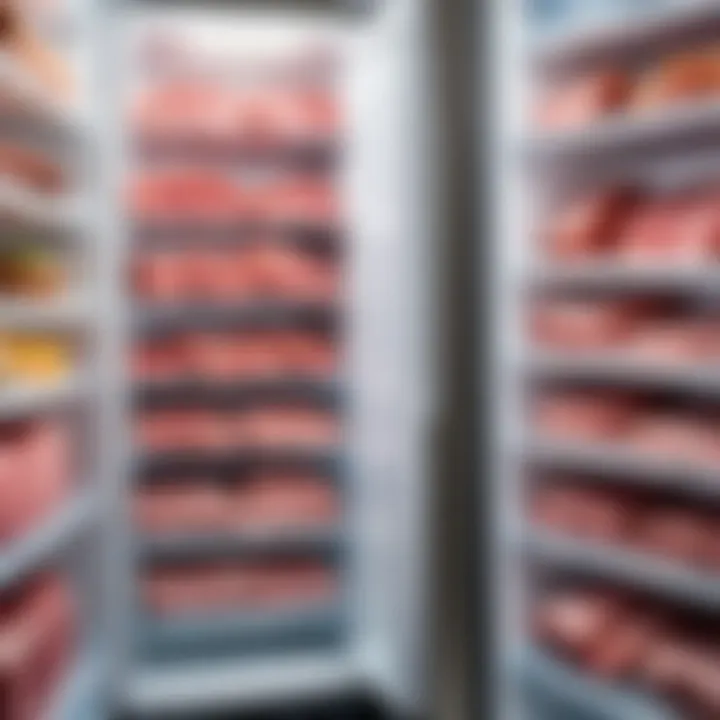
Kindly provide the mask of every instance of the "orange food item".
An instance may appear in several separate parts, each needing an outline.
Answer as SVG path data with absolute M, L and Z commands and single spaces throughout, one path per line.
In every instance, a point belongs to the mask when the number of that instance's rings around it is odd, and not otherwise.
M 639 110 L 654 110 L 678 102 L 702 99 L 716 95 L 720 90 L 720 51 L 716 48 L 704 48 L 671 55 L 650 68 L 637 83 L 630 102 L 632 107 Z
M 631 83 L 626 73 L 618 69 L 608 68 L 572 80 L 551 91 L 542 100 L 536 112 L 535 121 L 544 130 L 566 130 L 589 124 L 623 107 L 629 98 L 631 90 Z

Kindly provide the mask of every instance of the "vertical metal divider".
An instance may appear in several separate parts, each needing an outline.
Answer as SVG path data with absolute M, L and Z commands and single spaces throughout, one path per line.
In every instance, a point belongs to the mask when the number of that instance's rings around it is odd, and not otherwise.
M 523 353 L 523 312 L 524 270 L 532 249 L 528 244 L 527 228 L 524 222 L 523 188 L 521 181 L 520 156 L 525 85 L 522 28 L 522 4 L 520 0 L 494 4 L 490 14 L 492 26 L 489 88 L 489 102 L 483 102 L 480 114 L 489 121 L 492 141 L 487 183 L 493 218 L 488 256 L 491 273 L 479 269 L 478 275 L 488 278 L 491 285 L 490 329 L 491 345 L 489 431 L 491 435 L 491 493 L 493 513 L 493 566 L 491 585 L 496 616 L 494 646 L 496 650 L 501 717 L 516 720 L 527 715 L 519 699 L 521 666 L 527 639 L 524 633 L 527 586 L 518 543 L 522 528 L 523 472 L 521 450 L 523 431 L 523 405 L 520 360 Z
M 99 278 L 100 295 L 98 309 L 103 319 L 100 346 L 100 384 L 102 396 L 102 409 L 99 426 L 100 450 L 104 465 L 102 492 L 103 556 L 104 560 L 103 589 L 110 701 L 112 710 L 121 705 L 123 690 L 128 682 L 134 633 L 133 609 L 135 600 L 135 582 L 133 570 L 133 545 L 129 525 L 129 485 L 132 466 L 131 441 L 128 422 L 127 339 L 130 325 L 125 280 L 128 234 L 120 203 L 123 196 L 124 145 L 121 124 L 121 92 L 123 85 L 123 58 L 120 51 L 121 15 L 127 9 L 113 0 L 93 3 L 95 85 L 94 90 L 94 122 L 98 132 L 97 158 L 100 170 L 95 209 L 98 219 L 98 242 L 102 244 Z

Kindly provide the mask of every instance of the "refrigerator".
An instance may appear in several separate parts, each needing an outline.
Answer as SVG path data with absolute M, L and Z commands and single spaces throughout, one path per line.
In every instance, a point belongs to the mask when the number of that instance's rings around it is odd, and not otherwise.
M 717 356 L 711 347 L 717 319 L 716 175 L 718 103 L 716 81 L 697 84 L 705 66 L 713 76 L 719 16 L 717 3 L 536 3 L 506 3 L 490 12 L 494 32 L 492 93 L 494 264 L 493 290 L 494 534 L 494 595 L 502 618 L 495 637 L 505 718 L 623 718 L 716 717 L 718 710 L 711 678 L 717 670 L 718 575 L 712 549 L 717 526 L 717 466 L 714 460 Z
M 17 617 L 25 617 L 27 584 L 62 572 L 64 592 L 72 595 L 74 636 L 52 652 L 54 674 L 21 683 L 8 673 L 18 719 L 44 717 L 51 703 L 53 719 L 196 716 L 290 707 L 353 695 L 369 696 L 393 714 L 415 714 L 427 707 L 429 536 L 426 504 L 435 398 L 432 340 L 433 198 L 429 188 L 432 130 L 427 81 L 429 50 L 424 2 L 203 3 L 142 0 L 77 0 L 61 18 L 40 14 L 68 57 L 77 55 L 77 103 L 28 93 L 28 105 L 52 131 L 39 136 L 70 170 L 72 192 L 27 210 L 8 186 L 8 205 L 68 259 L 67 304 L 51 292 L 32 308 L 9 299 L 19 324 L 34 322 L 63 337 L 63 355 L 71 369 L 50 388 L 17 391 L 14 383 L 0 403 L 9 420 L 29 418 L 24 433 L 71 432 L 74 452 L 64 497 L 0 547 L 0 579 Z M 25 699 L 41 692 L 52 698 L 29 709 Z M 16 322 L 2 307 L 2 322 Z

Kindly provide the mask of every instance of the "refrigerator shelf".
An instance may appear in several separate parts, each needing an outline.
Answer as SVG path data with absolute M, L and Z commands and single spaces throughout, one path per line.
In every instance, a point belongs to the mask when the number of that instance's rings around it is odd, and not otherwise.
M 257 465 L 266 466 L 286 465 L 312 468 L 324 473 L 337 474 L 343 461 L 340 448 L 324 448 L 298 447 L 294 448 L 262 449 L 240 448 L 223 451 L 194 452 L 190 451 L 175 451 L 148 453 L 137 456 L 135 464 L 135 477 L 166 471 L 170 472 L 204 470 L 231 471 L 240 470 Z
M 245 167 L 251 167 L 256 164 L 263 168 L 316 169 L 320 167 L 331 167 L 338 157 L 342 149 L 342 143 L 336 138 L 299 139 L 275 146 L 261 147 L 253 147 L 241 140 L 193 141 L 181 139 L 145 137 L 137 136 L 134 140 L 134 151 L 144 161 L 173 161 L 211 163 L 221 166 L 233 167 L 240 163 Z
M 610 581 L 618 581 L 631 587 L 652 592 L 658 596 L 705 609 L 720 610 L 720 573 L 716 576 L 645 554 L 622 548 L 586 542 L 577 538 L 566 537 L 540 529 L 531 529 L 525 536 L 522 543 L 525 550 L 536 561 L 556 569 L 588 575 Z
M 0 589 L 6 589 L 17 583 L 29 574 L 41 568 L 63 553 L 66 547 L 70 546 L 92 523 L 95 518 L 95 501 L 91 493 L 86 492 L 69 501 L 48 519 L 39 523 L 37 527 L 20 539 L 11 542 L 9 546 L 0 548 Z
M 42 411 L 53 410 L 65 407 L 85 397 L 88 391 L 88 385 L 76 377 L 72 377 L 53 385 L 20 386 L 15 383 L 0 389 L 0 420 L 26 416 Z
M 310 224 L 263 221 L 250 221 L 245 219 L 213 220 L 170 219 L 144 220 L 131 220 L 131 234 L 138 248 L 162 246 L 174 247 L 185 244 L 200 244 L 205 246 L 210 242 L 219 242 L 236 245 L 246 243 L 256 238 L 259 233 L 300 241 L 326 245 L 335 243 L 343 235 L 340 227 L 326 223 Z
M 718 125 L 720 118 L 720 101 L 709 101 L 670 107 L 659 112 L 645 115 L 620 115 L 577 129 L 559 132 L 546 132 L 529 137 L 524 146 L 529 158 L 551 162 L 570 157 L 606 157 L 610 154 L 620 155 L 629 151 L 661 148 L 666 149 L 674 144 L 690 142 L 694 145 L 703 141 L 716 141 L 720 136 Z
M 659 701 L 618 686 L 611 686 L 588 676 L 546 653 L 535 648 L 530 648 L 523 653 L 521 669 L 533 707 L 543 707 L 549 703 L 554 708 L 562 709 L 563 717 L 581 718 L 585 720 L 679 720 L 679 716 Z M 556 713 L 541 714 L 537 717 L 558 717 Z
M 596 355 L 572 357 L 566 354 L 534 353 L 529 362 L 529 371 L 533 376 L 545 379 L 585 380 L 651 389 L 663 389 L 693 393 L 712 394 L 720 393 L 720 373 L 715 365 L 710 364 L 699 366 L 677 363 L 673 365 L 613 356 L 604 357 Z
M 297 377 L 279 376 L 273 377 L 246 378 L 234 380 L 205 381 L 197 379 L 158 381 L 142 381 L 135 384 L 135 392 L 138 402 L 155 406 L 163 403 L 182 402 L 219 402 L 231 404 L 255 399 L 268 397 L 322 399 L 326 405 L 336 406 L 344 393 L 341 383 L 336 380 L 317 377 Z
M 636 486 L 651 489 L 667 489 L 706 499 L 720 500 L 720 468 L 696 466 L 655 456 L 646 456 L 616 447 L 535 441 L 526 448 L 525 457 L 533 464 L 564 471 L 585 472 L 612 479 L 621 479 Z
M 78 202 L 64 197 L 48 197 L 19 185 L 8 177 L 0 179 L 0 222 L 6 230 L 16 228 L 21 231 L 44 233 L 50 232 L 69 233 L 80 229 L 82 213 Z M 12 243 L 15 239 L 12 233 L 7 232 L 6 237 Z
M 343 532 L 341 528 L 331 527 L 298 527 L 277 526 L 273 527 L 227 531 L 146 535 L 138 543 L 139 554 L 144 562 L 152 562 L 192 557 L 207 557 L 249 555 L 258 555 L 288 551 L 294 554 L 321 554 L 334 553 L 342 541 Z
M 716 268 L 701 265 L 695 266 L 673 266 L 643 267 L 609 263 L 587 263 L 564 267 L 559 265 L 540 266 L 532 269 L 529 280 L 533 286 L 544 289 L 555 289 L 612 291 L 637 293 L 646 292 L 669 292 L 695 295 L 696 294 L 720 291 L 720 265 Z
M 330 11 L 346 15 L 363 17 L 373 12 L 381 4 L 379 0 L 266 0 L 262 5 L 271 8 L 284 8 L 298 10 L 304 10 L 322 13 Z M 151 8 L 157 7 L 166 9 L 176 7 L 195 7 L 198 0 L 118 0 L 120 5 Z M 257 4 L 252 0 L 211 0 L 210 5 L 217 8 L 228 7 L 240 7 L 253 8 Z
M 253 302 L 189 304 L 184 303 L 161 305 L 136 305 L 134 309 L 135 321 L 138 332 L 143 333 L 175 328 L 226 329 L 246 326 L 277 327 L 295 326 L 299 324 L 333 324 L 340 309 L 336 303 L 320 302 L 308 302 L 291 300 L 282 302 L 266 300 Z
M 211 617 L 182 616 L 174 619 L 159 619 L 148 615 L 140 625 L 141 643 L 145 657 L 156 658 L 175 655 L 202 654 L 202 649 L 230 647 L 250 653 L 261 648 L 303 645 L 336 640 L 342 631 L 343 611 L 338 601 L 332 601 L 285 609 L 263 609 L 231 614 L 218 613 Z
M 87 137 L 86 124 L 75 110 L 52 97 L 51 92 L 47 89 L 7 51 L 1 51 L 0 56 L 0 99 L 12 107 L 16 107 L 26 122 L 59 130 L 59 136 L 64 142 L 82 137 Z
M 613 59 L 620 53 L 635 50 L 639 47 L 648 47 L 675 37 L 679 37 L 720 21 L 720 7 L 716 0 L 688 0 L 675 3 L 664 9 L 656 8 L 640 11 L 635 18 L 623 17 L 613 21 L 568 31 L 535 43 L 530 47 L 528 60 L 531 66 L 552 69 L 559 69 L 570 66 L 589 57 L 600 59 Z
M 147 716 L 161 716 L 178 711 L 207 713 L 216 710 L 271 706 L 285 702 L 300 703 L 366 690 L 366 679 L 347 652 L 320 652 L 314 651 L 289 655 L 285 653 L 262 658 L 249 657 L 217 662 L 202 661 L 181 663 L 169 668 L 158 668 L 152 665 L 139 666 L 131 678 L 126 699 L 128 711 L 140 713 Z
M 5 328 L 9 327 L 21 329 L 73 329 L 85 326 L 90 318 L 91 308 L 86 298 L 78 294 L 58 298 L 50 297 L 38 300 L 13 298 L 0 295 L 0 327 Z

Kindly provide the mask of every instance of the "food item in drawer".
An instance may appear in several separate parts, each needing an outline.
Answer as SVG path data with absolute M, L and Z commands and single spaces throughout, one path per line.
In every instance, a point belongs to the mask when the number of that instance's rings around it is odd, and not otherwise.
M 229 494 L 228 499 L 233 525 L 243 529 L 265 529 L 286 526 L 294 528 L 305 526 L 329 525 L 338 518 L 340 509 L 339 498 L 336 488 L 325 479 L 291 474 L 292 475 L 261 475 L 260 477 L 239 481 L 237 489 Z
M 533 524 L 561 535 L 567 535 L 568 543 L 576 539 L 611 542 L 626 550 L 657 556 L 682 565 L 706 568 L 717 568 L 719 555 L 714 537 L 718 519 L 699 507 L 677 507 L 670 501 L 652 501 L 645 497 L 634 497 L 616 490 L 601 490 L 571 486 L 569 480 L 565 479 L 558 484 L 543 487 L 536 491 L 529 505 L 528 514 Z
M 298 331 L 298 332 L 279 333 L 269 340 L 274 353 L 285 372 L 301 374 L 306 373 L 314 375 L 331 375 L 337 370 L 338 358 L 338 346 L 332 340 L 316 333 Z
M 46 250 L 39 248 L 23 248 L 11 250 L 0 251 L 0 293 L 19 297 L 36 298 L 46 298 L 59 295 L 67 289 L 68 281 L 67 270 L 58 256 Z
M 139 445 L 149 450 L 160 451 L 176 451 L 218 449 L 227 445 L 229 429 L 223 416 L 209 411 L 175 409 L 171 410 L 160 410 L 143 412 L 137 419 L 136 438 Z
M 613 250 L 618 242 L 618 237 L 636 203 L 636 198 L 632 192 L 621 189 L 600 192 L 576 199 L 560 210 L 545 233 L 545 248 L 551 258 L 564 261 L 586 260 L 599 257 Z
M 710 420 L 682 413 L 658 412 L 648 412 L 638 416 L 636 423 L 628 431 L 624 439 L 632 449 L 649 457 L 661 457 L 666 460 L 684 461 L 693 464 L 717 464 L 720 460 L 720 447 L 717 436 Z
M 613 620 L 602 636 L 598 638 L 596 643 L 585 659 L 585 667 L 594 674 L 604 679 L 622 680 L 635 675 L 639 667 L 654 650 L 658 631 L 657 623 L 652 616 L 635 616 L 631 613 L 621 612 Z
M 553 440 L 592 441 L 612 441 L 622 438 L 635 418 L 635 406 L 628 398 L 620 394 L 616 395 L 587 391 L 573 390 L 551 393 L 538 399 L 535 408 L 535 425 L 540 435 Z
M 639 358 L 644 362 L 678 364 L 687 362 L 700 364 L 720 358 L 720 328 L 715 321 L 704 321 L 691 318 L 678 318 L 676 319 L 666 319 L 648 320 L 637 326 L 627 341 L 626 349 L 628 356 Z
M 165 83 L 148 89 L 136 99 L 131 115 L 133 124 L 137 132 L 146 139 L 169 140 L 192 142 L 229 142 L 233 140 L 234 126 L 234 101 L 232 93 L 223 87 L 208 82 L 183 80 Z
M 282 183 L 271 184 L 259 191 L 259 201 L 263 220 L 281 224 L 325 227 L 334 225 L 338 220 L 340 211 L 337 191 L 331 183 L 309 178 L 300 178 Z
M 708 561 L 714 532 L 714 525 L 698 511 L 665 509 L 656 509 L 639 518 L 635 529 L 634 542 L 642 549 L 669 559 L 695 565 L 702 564 Z
M 299 376 L 320 377 L 333 375 L 338 366 L 338 349 L 336 343 L 324 334 L 311 331 L 285 331 L 264 330 L 241 332 L 208 332 L 176 333 L 141 342 L 134 350 L 132 360 L 134 377 L 157 380 L 192 376 L 203 381 Z
M 242 194 L 235 182 L 231 178 L 220 173 L 208 171 L 175 169 L 149 172 L 133 177 L 129 188 L 128 199 L 129 207 L 134 216 L 140 219 L 161 220 L 182 220 L 217 221 L 237 219 L 242 216 Z
M 170 302 L 186 299 L 192 295 L 191 288 L 193 268 L 192 259 L 186 253 L 178 251 L 156 251 L 154 252 L 144 252 L 135 259 L 133 267 L 133 289 L 138 297 L 158 302 Z
M 251 265 L 246 248 L 239 249 L 208 249 L 187 254 L 187 260 L 189 273 L 189 295 L 200 299 L 215 300 L 238 300 L 250 297 L 254 291 Z
M 614 301 L 579 300 L 578 299 L 543 301 L 532 319 L 532 335 L 537 344 L 548 349 L 589 352 L 614 350 L 628 338 L 635 325 L 637 314 L 631 304 Z
M 299 251 L 291 247 L 263 243 L 250 248 L 143 252 L 134 262 L 133 285 L 138 296 L 153 301 L 199 300 L 210 301 L 235 301 L 256 298 L 275 298 L 328 301 L 336 297 L 339 285 L 339 272 L 332 262 Z
M 717 48 L 701 48 L 672 54 L 656 62 L 640 77 L 632 94 L 630 105 L 635 109 L 644 111 L 657 110 L 673 104 L 711 98 L 720 93 L 720 53 Z
M 720 215 L 714 201 L 703 198 L 672 197 L 648 201 L 636 209 L 629 218 L 618 240 L 619 255 L 623 261 L 635 264 L 665 264 L 684 263 L 694 264 L 716 260 L 720 255 Z
M 42 385 L 56 385 L 70 377 L 74 359 L 71 346 L 65 341 L 53 335 L 13 332 L 0 335 L 0 379 L 29 386 Z
M 75 612 L 73 598 L 67 585 L 59 578 L 43 578 L 17 590 L 8 592 L 0 601 L 0 695 L 3 720 L 36 720 L 44 715 L 69 665 L 75 639 Z
M 242 339 L 232 334 L 217 332 L 219 333 L 194 333 L 187 338 L 188 365 L 193 373 L 202 378 L 210 380 L 229 380 L 246 376 L 253 360 Z
M 217 531 L 227 525 L 230 507 L 225 491 L 217 484 L 207 480 L 193 478 L 170 484 L 164 484 L 140 489 L 136 493 L 134 503 L 134 516 L 137 527 L 146 532 L 155 533 L 178 533 L 198 531 Z
M 320 89 L 277 87 L 269 89 L 262 88 L 238 94 L 235 100 L 235 132 L 242 145 L 257 148 L 286 149 L 334 136 L 339 124 L 339 108 L 332 94 Z
M 190 373 L 191 365 L 188 358 L 187 338 L 182 335 L 171 335 L 166 337 L 162 337 L 145 340 L 134 346 L 131 359 L 131 371 L 134 378 L 141 380 L 172 381 L 186 376 Z
M 162 616 L 173 616 L 189 614 L 212 616 L 218 612 L 240 614 L 245 611 L 298 607 L 331 599 L 336 592 L 337 578 L 333 569 L 313 560 L 263 561 L 165 567 L 151 571 L 143 583 L 145 601 L 150 611 Z
M 0 540 L 11 540 L 22 535 L 61 504 L 70 493 L 73 459 L 68 429 L 59 422 L 6 422 L 0 425 Z
M 646 690 L 676 704 L 674 708 L 683 717 L 716 717 L 719 708 L 718 699 L 717 673 L 720 668 L 720 649 L 718 645 L 717 624 L 711 619 L 693 620 L 687 611 L 679 613 L 664 606 L 661 602 L 631 595 L 619 595 L 602 588 L 555 591 L 537 605 L 533 616 L 537 637 L 577 663 L 581 669 L 596 677 L 638 684 L 638 689 Z M 608 597 L 614 597 L 613 612 L 589 612 L 588 608 L 606 608 Z
M 536 109 L 534 120 L 541 129 L 557 131 L 573 129 L 589 124 L 619 110 L 627 103 L 632 87 L 629 77 L 622 71 L 613 67 L 590 73 L 564 83 L 546 93 Z
M 326 446 L 336 444 L 340 438 L 340 422 L 335 413 L 331 411 L 290 406 L 278 406 L 274 407 L 265 407 L 242 412 L 237 421 L 244 430 L 244 434 L 250 446 L 272 448 Z
M 42 193 L 55 195 L 65 189 L 67 182 L 62 166 L 50 160 L 44 155 L 30 149 L 24 148 L 16 144 L 0 143 L 0 176 L 32 190 Z
M 570 652 L 576 658 L 586 658 L 616 620 L 622 611 L 622 605 L 614 595 L 589 591 L 574 590 L 563 593 L 552 594 L 540 602 L 533 615 L 533 623 L 536 635 L 554 647 L 559 647 Z
M 326 301 L 334 299 L 339 287 L 339 275 L 337 267 L 330 261 L 299 251 L 295 248 L 276 244 L 265 244 L 254 247 L 247 260 L 251 292 L 256 295 Z

